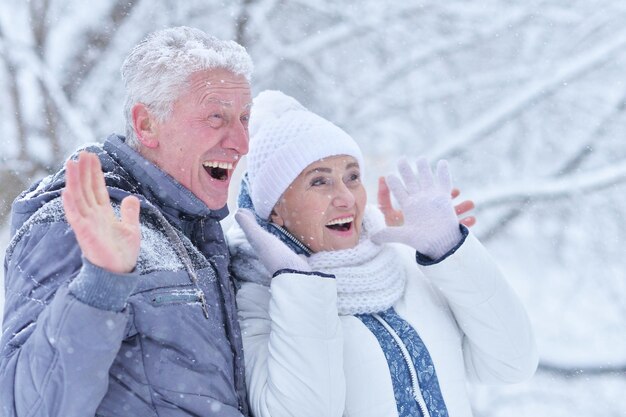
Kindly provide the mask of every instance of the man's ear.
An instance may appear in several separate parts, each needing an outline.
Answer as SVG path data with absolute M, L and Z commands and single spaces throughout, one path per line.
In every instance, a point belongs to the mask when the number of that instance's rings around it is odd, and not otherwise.
M 157 123 L 147 107 L 142 103 L 136 103 L 131 110 L 134 131 L 137 138 L 140 143 L 148 148 L 156 148 L 159 144 L 157 132 Z
M 283 225 L 284 227 L 284 222 L 281 216 L 277 213 L 275 209 L 272 209 L 272 210 L 270 214 L 270 221 L 275 224 L 282 227 Z

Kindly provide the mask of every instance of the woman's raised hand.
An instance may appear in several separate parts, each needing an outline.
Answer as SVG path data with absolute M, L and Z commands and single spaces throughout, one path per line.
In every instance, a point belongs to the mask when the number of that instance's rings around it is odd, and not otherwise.
M 391 194 L 384 177 L 380 177 L 378 184 L 378 206 L 384 216 L 385 222 L 387 226 L 401 226 L 404 221 L 404 217 L 402 211 L 394 208 L 391 201 Z M 476 204 L 471 200 L 465 200 L 454 206 L 456 214 L 459 218 L 459 223 L 464 225 L 467 227 L 471 227 L 476 223 L 476 219 L 474 216 L 470 215 L 465 216 L 465 214 L 474 209 Z M 460 190 L 457 188 L 452 188 L 451 195 L 453 200 L 457 198 L 460 194 Z
M 407 160 L 401 160 L 397 166 L 402 180 L 394 175 L 390 175 L 386 182 L 389 188 L 399 203 L 403 218 L 402 225 L 388 227 L 375 234 L 372 238 L 375 243 L 398 242 L 406 244 L 414 248 L 419 252 L 434 259 L 441 257 L 458 243 L 462 237 L 459 227 L 459 220 L 451 199 L 452 186 L 447 162 L 442 160 L 437 165 L 436 178 L 433 174 L 426 158 L 419 158 L 416 163 L 417 175 L 413 172 Z

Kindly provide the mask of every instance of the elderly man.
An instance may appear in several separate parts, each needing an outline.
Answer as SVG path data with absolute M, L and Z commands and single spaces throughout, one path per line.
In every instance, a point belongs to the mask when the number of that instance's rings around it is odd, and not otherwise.
M 252 99 L 249 85 L 252 66 L 249 55 L 237 43 L 218 40 L 198 30 L 182 27 L 157 31 L 136 46 L 123 64 L 122 73 L 126 87 L 126 138 L 112 134 L 102 145 L 89 146 L 68 160 L 65 169 L 37 183 L 18 197 L 12 208 L 12 240 L 5 257 L 6 295 L 0 362 L 0 415 L 5 416 L 247 416 L 242 349 L 232 286 L 227 269 L 229 257 L 219 221 L 227 215 L 226 201 L 231 174 L 241 157 L 248 152 L 248 121 Z

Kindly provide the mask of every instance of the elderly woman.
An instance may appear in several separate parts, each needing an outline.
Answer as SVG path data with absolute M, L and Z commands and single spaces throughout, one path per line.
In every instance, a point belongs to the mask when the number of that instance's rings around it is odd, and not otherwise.
M 243 208 L 236 216 L 238 222 L 229 233 L 233 271 L 240 285 L 237 297 L 243 340 L 250 405 L 256 417 L 305 416 L 320 417 L 343 416 L 471 416 L 471 410 L 466 389 L 467 379 L 487 383 L 512 383 L 528 379 L 536 369 L 537 355 L 532 332 L 524 308 L 482 245 L 458 220 L 451 201 L 451 182 L 446 163 L 440 161 L 434 176 L 425 158 L 417 161 L 417 176 L 406 161 L 399 164 L 400 178 L 391 175 L 387 181 L 405 216 L 402 226 L 385 227 L 379 212 L 366 206 L 366 192 L 362 183 L 363 159 L 359 148 L 351 137 L 335 125 L 310 112 L 292 98 L 271 90 L 256 97 L 250 128 L 251 137 L 248 170 L 239 201 Z

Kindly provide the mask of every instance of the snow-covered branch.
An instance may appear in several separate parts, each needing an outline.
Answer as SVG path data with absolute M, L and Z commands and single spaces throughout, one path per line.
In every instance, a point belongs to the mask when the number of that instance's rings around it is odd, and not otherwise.
M 626 376 L 626 364 L 589 365 L 574 366 L 568 365 L 562 365 L 541 361 L 538 367 L 538 372 L 552 374 L 564 378 L 573 378 L 571 377 L 586 378 L 592 376 L 602 376 L 606 375 L 621 376 Z
M 512 119 L 535 103 L 549 96 L 559 89 L 564 88 L 575 79 L 600 66 L 616 54 L 620 50 L 626 47 L 626 29 L 615 35 L 612 40 L 595 48 L 581 56 L 577 56 L 559 65 L 557 70 L 520 87 L 517 93 L 496 104 L 468 125 L 461 127 L 446 140 L 438 141 L 439 145 L 430 151 L 430 155 L 433 160 L 450 157 L 468 147 L 473 143 L 485 137 L 508 121 Z
M 571 196 L 599 192 L 608 187 L 622 183 L 626 181 L 626 161 L 593 171 L 556 179 L 547 179 L 539 178 L 522 183 L 509 183 L 482 191 L 476 191 L 473 195 L 477 205 L 483 208 L 488 208 L 501 205 L 532 201 L 543 201 L 560 199 Z
M 57 78 L 42 60 L 28 48 L 20 48 L 9 51 L 15 59 L 14 62 L 18 65 L 25 67 L 39 79 L 53 101 L 60 117 L 72 132 L 72 136 L 79 141 L 91 142 L 95 141 L 95 137 L 89 127 L 82 120 L 82 116 L 80 111 L 74 107 L 67 97 Z

